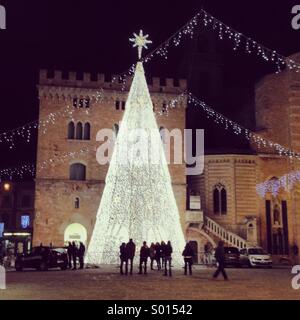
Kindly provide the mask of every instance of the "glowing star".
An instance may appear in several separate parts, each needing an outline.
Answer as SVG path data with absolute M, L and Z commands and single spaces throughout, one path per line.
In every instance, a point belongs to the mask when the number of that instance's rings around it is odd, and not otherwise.
M 142 50 L 143 48 L 148 49 L 147 44 L 151 44 L 152 42 L 151 40 L 147 40 L 147 37 L 148 39 L 149 35 L 143 35 L 143 31 L 141 29 L 139 34 L 138 36 L 135 32 L 134 34 L 134 38 L 130 38 L 129 40 L 134 43 L 133 46 L 134 47 L 138 47 L 138 58 L 141 59 L 142 55 Z

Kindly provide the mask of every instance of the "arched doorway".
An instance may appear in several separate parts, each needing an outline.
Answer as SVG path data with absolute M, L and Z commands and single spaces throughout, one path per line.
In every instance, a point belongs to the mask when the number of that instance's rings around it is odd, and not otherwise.
M 65 243 L 70 241 L 71 243 L 72 241 L 79 242 L 83 242 L 86 246 L 87 237 L 87 233 L 86 228 L 82 225 L 78 223 L 72 223 L 74 224 L 70 224 L 65 230 L 64 235 L 64 241 Z

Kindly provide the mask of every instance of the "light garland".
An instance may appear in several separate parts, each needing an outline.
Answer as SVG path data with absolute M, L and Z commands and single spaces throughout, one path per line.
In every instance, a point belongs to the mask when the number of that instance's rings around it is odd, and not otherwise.
M 169 50 L 172 47 L 178 47 L 184 38 L 188 37 L 193 38 L 196 27 L 202 22 L 202 25 L 207 28 L 210 27 L 214 31 L 218 33 L 219 40 L 227 39 L 232 41 L 232 46 L 234 51 L 241 50 L 248 54 L 254 54 L 267 62 L 275 64 L 277 70 L 276 73 L 281 72 L 285 66 L 286 67 L 291 70 L 295 70 L 296 72 L 300 72 L 300 63 L 273 50 L 259 43 L 247 36 L 237 31 L 224 23 L 203 9 L 198 13 L 176 32 L 160 45 L 143 58 L 141 62 L 146 63 L 152 60 L 156 55 L 167 59 Z M 128 77 L 132 77 L 135 69 L 134 63 L 128 70 L 118 76 L 113 77 L 112 82 L 116 82 L 117 80 L 123 84 L 122 89 L 124 91 Z
M 16 167 L 0 169 L 0 182 L 3 181 L 8 180 L 12 181 L 14 177 L 22 179 L 26 174 L 29 174 L 33 176 L 35 175 L 35 165 L 33 164 L 24 164 Z
M 290 149 L 268 139 L 266 139 L 259 135 L 246 128 L 234 121 L 226 117 L 220 113 L 216 111 L 210 106 L 196 97 L 190 92 L 184 92 L 176 98 L 172 100 L 170 104 L 167 105 L 167 114 L 169 108 L 173 108 L 177 106 L 182 99 L 187 99 L 189 104 L 193 104 L 195 106 L 201 107 L 206 114 L 208 119 L 213 119 L 215 123 L 222 125 L 227 130 L 233 130 L 234 134 L 239 135 L 243 134 L 245 138 L 249 141 L 253 141 L 259 148 L 270 148 L 274 150 L 281 156 L 285 156 L 291 159 L 295 159 L 300 160 L 300 154 Z
M 300 170 L 296 171 L 294 171 L 288 174 L 284 175 L 279 178 L 274 178 L 266 181 L 257 185 L 256 188 L 257 193 L 263 198 L 269 193 L 273 195 L 273 196 L 277 196 L 279 193 L 281 188 L 282 189 L 286 191 L 290 191 L 296 183 L 300 181 Z
M 62 110 L 48 114 L 44 119 L 37 120 L 26 124 L 20 127 L 10 130 L 6 132 L 0 133 L 0 143 L 5 143 L 9 145 L 9 149 L 13 149 L 15 146 L 16 139 L 24 139 L 27 143 L 31 142 L 32 133 L 31 131 L 35 129 L 41 130 L 44 135 L 47 131 L 49 125 L 54 125 L 57 119 L 66 116 L 72 117 L 74 112 L 74 108 L 68 105 L 67 107 Z

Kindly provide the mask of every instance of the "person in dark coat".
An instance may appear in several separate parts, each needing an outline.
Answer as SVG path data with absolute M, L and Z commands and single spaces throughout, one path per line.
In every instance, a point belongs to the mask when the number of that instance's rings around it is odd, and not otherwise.
M 164 268 L 165 266 L 165 247 L 166 245 L 164 241 L 162 241 L 160 247 L 161 264 L 161 267 Z
M 72 242 L 68 242 L 67 252 L 68 258 L 69 269 L 73 268 L 72 267 L 73 250 L 73 247 L 71 243 Z
M 80 244 L 78 251 L 78 254 L 80 266 L 80 269 L 83 269 L 84 267 L 84 261 L 85 249 L 86 249 L 83 243 L 81 241 Z
M 77 258 L 78 250 L 76 245 L 74 241 L 72 243 L 73 250 L 72 251 L 73 268 L 73 270 L 76 270 L 77 268 Z
M 189 242 L 186 245 L 182 254 L 184 258 L 185 267 L 184 268 L 184 275 L 187 275 L 187 268 L 189 268 L 189 274 L 192 275 L 192 271 L 193 259 L 195 255 L 195 253 L 192 247 Z
M 157 265 L 158 270 L 162 269 L 161 268 L 161 247 L 158 241 L 155 245 L 155 258 Z
M 155 258 L 155 244 L 153 243 L 151 243 L 150 250 L 150 262 L 151 260 L 150 264 L 151 270 L 154 270 L 153 265 Z
M 224 280 L 228 280 L 227 273 L 226 275 L 225 268 L 225 258 L 224 243 L 223 241 L 219 241 L 218 246 L 215 251 L 215 257 L 218 264 L 218 267 L 216 271 L 213 276 L 214 280 L 215 279 L 218 277 L 219 273 L 222 273 Z
M 126 276 L 128 273 L 128 263 L 130 259 L 130 275 L 132 275 L 133 269 L 133 262 L 135 254 L 136 246 L 132 239 L 130 239 L 128 243 L 126 245 Z
M 164 263 L 165 269 L 164 276 L 167 276 L 169 271 L 169 275 L 171 278 L 172 274 L 171 267 L 172 254 L 173 250 L 170 241 L 168 241 L 166 245 L 164 245 L 163 249 Z
M 143 245 L 140 250 L 140 259 L 139 270 L 139 274 L 142 274 L 142 268 L 144 264 L 144 274 L 147 274 L 147 264 L 148 258 L 150 255 L 150 249 L 147 245 L 146 240 L 145 242 L 144 240 Z
M 120 247 L 120 274 L 124 275 L 123 269 L 123 265 L 127 266 L 126 265 L 126 244 L 127 243 L 123 242 Z

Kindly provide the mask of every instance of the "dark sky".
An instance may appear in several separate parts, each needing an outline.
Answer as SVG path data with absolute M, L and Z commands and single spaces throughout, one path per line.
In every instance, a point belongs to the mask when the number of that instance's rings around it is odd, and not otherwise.
M 300 50 L 300 30 L 296 31 L 291 28 L 291 9 L 293 5 L 300 4 L 300 0 L 292 1 L 259 1 L 211 0 L 207 1 L 193 0 L 183 1 L 171 0 L 131 1 L 71 0 L 2 0 L 0 4 L 5 5 L 7 12 L 7 30 L 0 30 L 1 55 L 0 66 L 0 98 L 1 103 L 0 132 L 8 130 L 38 118 L 38 104 L 36 87 L 39 69 L 43 68 L 97 72 L 120 73 L 126 70 L 136 59 L 136 50 L 131 49 L 128 40 L 132 33 L 142 28 L 153 40 L 152 49 L 166 39 L 195 15 L 201 6 L 222 21 L 271 48 L 287 56 Z M 229 102 L 215 107 L 234 119 L 247 123 L 247 117 L 253 118 L 253 107 L 251 110 L 251 100 L 254 83 L 265 74 L 276 70 L 271 66 L 254 56 L 248 56 L 243 52 L 233 52 L 224 39 L 224 71 L 228 76 L 227 84 L 233 88 L 238 84 L 244 93 L 243 98 L 235 97 L 234 91 L 228 98 L 228 91 L 224 99 Z M 145 66 L 147 74 L 176 77 L 178 71 L 178 66 L 186 54 L 189 47 L 187 42 L 182 42 L 180 48 L 170 50 L 170 59 L 166 61 L 162 58 L 157 58 Z M 34 161 L 35 157 L 35 140 L 29 144 L 19 143 L 14 152 L 5 147 L 1 147 L 0 167 L 4 167 Z M 216 127 L 215 135 L 222 133 Z M 200 120 L 199 127 L 206 126 Z M 244 106 L 248 112 L 241 112 Z

